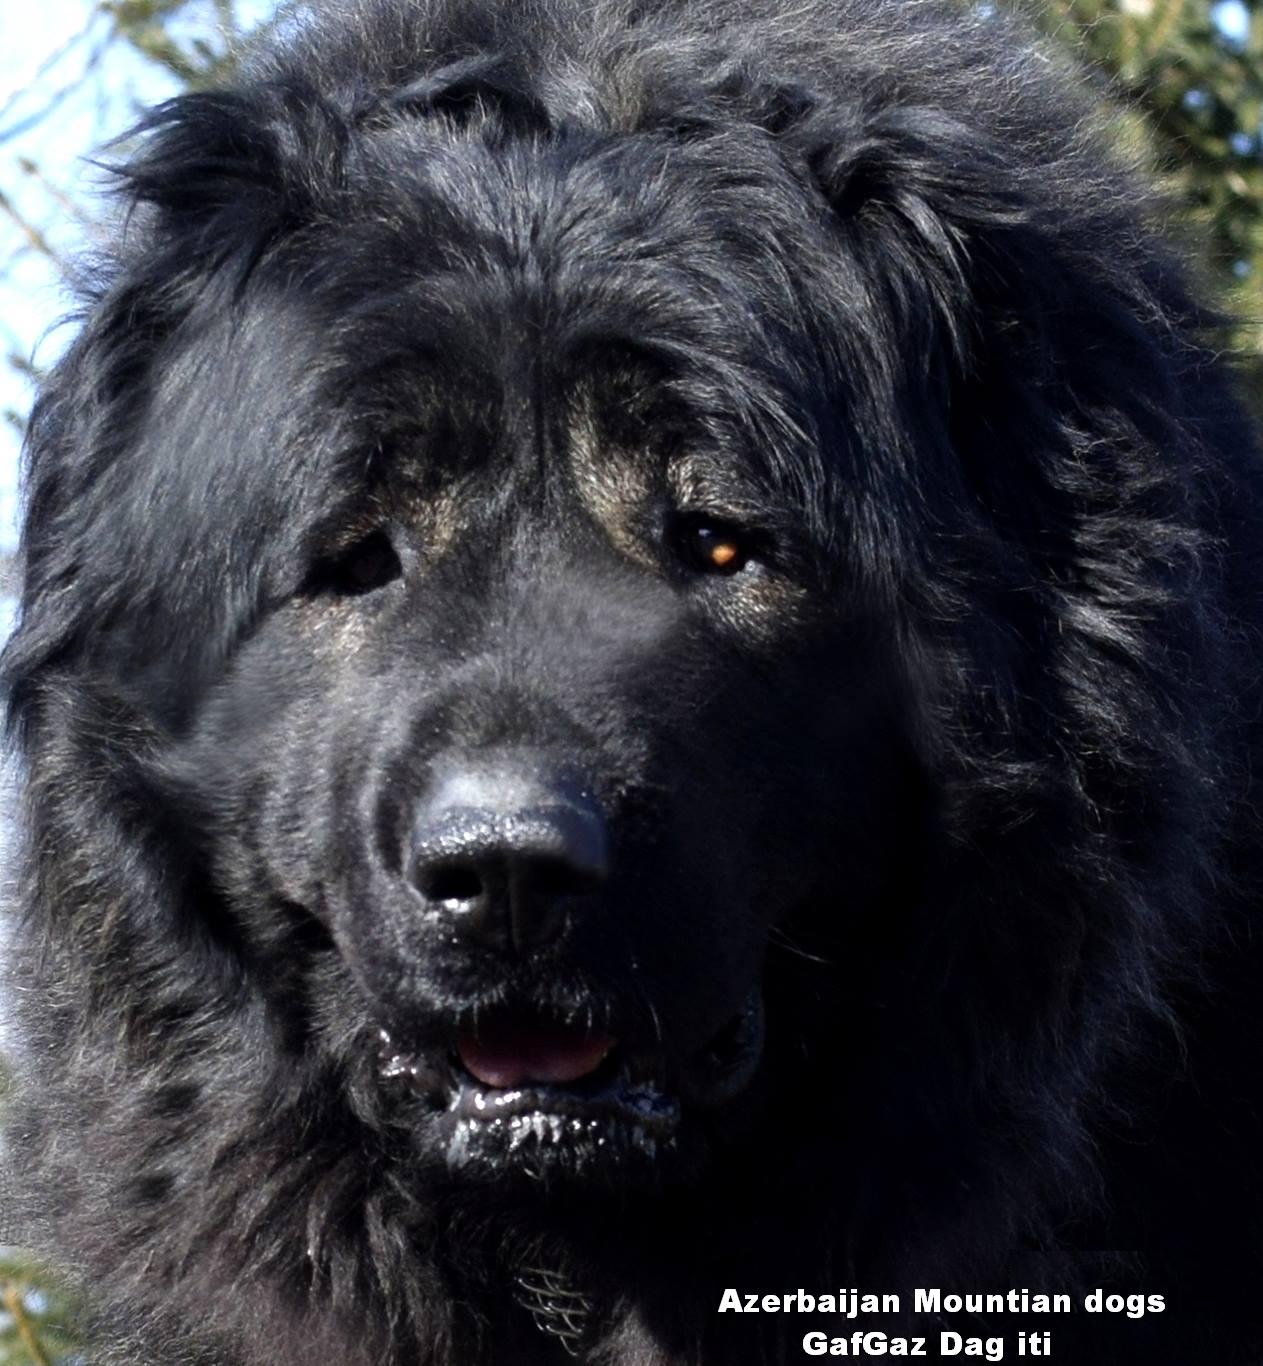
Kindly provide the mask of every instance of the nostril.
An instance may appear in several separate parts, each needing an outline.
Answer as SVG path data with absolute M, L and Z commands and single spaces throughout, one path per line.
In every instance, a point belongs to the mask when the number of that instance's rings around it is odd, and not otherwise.
M 484 882 L 476 869 L 468 864 L 446 863 L 419 870 L 417 881 L 418 888 L 428 900 L 439 902 L 472 901 L 481 896 L 484 890 Z

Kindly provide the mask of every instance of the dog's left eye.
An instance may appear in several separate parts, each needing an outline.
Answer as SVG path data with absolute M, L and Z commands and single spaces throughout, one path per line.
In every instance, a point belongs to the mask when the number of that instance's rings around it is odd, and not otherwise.
M 702 516 L 688 516 L 682 520 L 677 533 L 679 542 L 686 561 L 698 572 L 728 576 L 738 573 L 747 565 L 753 552 L 752 537 L 747 533 L 729 524 Z
M 318 564 L 309 581 L 309 590 L 331 592 L 340 596 L 360 596 L 385 586 L 399 577 L 402 572 L 401 561 L 385 531 L 377 529 L 362 537 L 337 555 Z

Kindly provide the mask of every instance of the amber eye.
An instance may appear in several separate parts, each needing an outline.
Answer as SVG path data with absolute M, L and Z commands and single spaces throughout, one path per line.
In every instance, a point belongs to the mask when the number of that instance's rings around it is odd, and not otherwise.
M 385 531 L 378 529 L 369 533 L 335 556 L 316 565 L 310 586 L 317 591 L 327 591 L 342 596 L 361 596 L 384 586 L 399 577 L 402 572 L 401 562 Z
M 751 556 L 750 539 L 746 533 L 726 524 L 703 517 L 688 517 L 682 521 L 679 532 L 680 540 L 685 557 L 692 567 L 701 572 L 720 575 L 733 575 L 745 567 Z

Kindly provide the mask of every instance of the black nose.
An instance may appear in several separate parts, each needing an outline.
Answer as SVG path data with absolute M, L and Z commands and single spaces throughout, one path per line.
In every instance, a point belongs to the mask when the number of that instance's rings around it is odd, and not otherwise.
M 502 952 L 525 952 L 543 947 L 560 938 L 578 897 L 597 889 L 608 875 L 607 833 L 600 808 L 574 785 L 548 775 L 504 767 L 451 774 L 422 807 L 412 835 L 411 868 L 412 882 L 425 902 L 449 917 L 452 928 L 465 939 Z

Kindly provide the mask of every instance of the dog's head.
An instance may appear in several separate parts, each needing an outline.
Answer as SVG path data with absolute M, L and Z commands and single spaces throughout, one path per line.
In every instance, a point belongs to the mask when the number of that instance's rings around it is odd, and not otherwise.
M 210 963 L 202 1010 L 236 1001 L 243 1050 L 336 1076 L 355 1111 L 410 1160 L 479 1180 L 526 1174 L 618 1183 L 693 1171 L 757 1114 L 800 1129 L 832 1126 L 892 1054 L 915 1075 L 868 1133 L 897 1136 L 903 1108 L 922 1106 L 920 1137 L 986 1093 L 997 1132 L 1053 1082 L 1029 1077 L 1014 1040 L 1049 1031 L 1068 1096 L 1092 1075 L 1105 1031 L 1066 1022 L 1097 964 L 1146 953 L 1135 865 L 1171 870 L 1197 840 L 1194 804 L 1147 807 L 1137 773 L 1179 790 L 1192 749 L 1155 722 L 1184 703 L 1148 692 L 1139 620 L 1196 654 L 1199 621 L 1173 615 L 1186 511 L 1180 430 L 1164 416 L 1167 346 L 1134 323 L 1148 308 L 1193 318 L 1102 163 L 1083 159 L 1079 110 L 1063 96 L 989 103 L 960 53 L 871 29 L 871 63 L 841 37 L 791 81 L 796 56 L 769 19 L 770 64 L 733 32 L 726 52 L 657 38 L 648 18 L 596 60 L 575 27 L 525 24 L 506 50 L 482 6 L 451 6 L 440 43 L 414 6 L 381 5 L 382 33 L 303 38 L 236 91 L 190 96 L 156 113 L 126 174 L 132 205 L 116 268 L 35 417 L 26 618 L 8 658 L 17 712 L 39 745 L 41 821 L 77 831 L 56 776 L 73 755 L 119 829 L 43 859 L 59 902 L 127 906 L 78 940 L 102 986 L 128 974 L 128 1029 L 154 1039 L 145 992 L 184 978 L 154 961 L 153 906 L 181 906 L 169 927 Z M 960 117 L 940 99 L 939 80 L 961 93 Z M 1081 338 L 1112 357 L 1105 378 Z M 1012 876 L 1024 860 L 1057 876 Z M 899 90 L 878 76 L 897 57 Z

